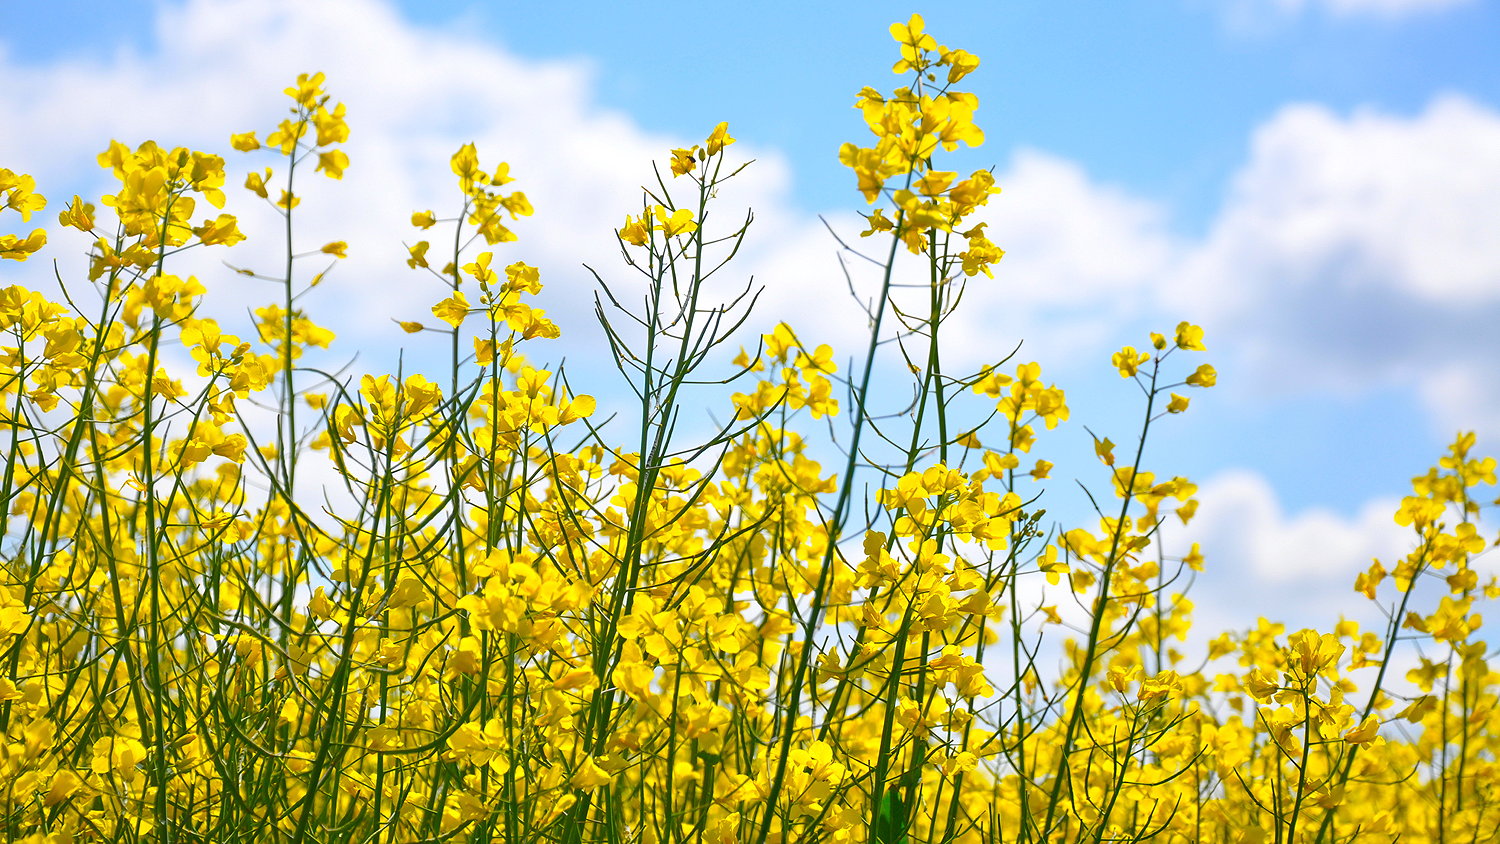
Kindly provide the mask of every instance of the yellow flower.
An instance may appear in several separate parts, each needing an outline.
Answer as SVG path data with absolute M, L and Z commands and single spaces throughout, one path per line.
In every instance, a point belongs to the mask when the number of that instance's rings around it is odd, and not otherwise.
M 950 51 L 939 45 L 938 50 L 941 57 L 939 65 L 949 67 L 947 79 L 950 84 L 955 83 L 978 68 L 980 59 L 967 51 L 960 49 Z
M 322 104 L 316 108 L 311 117 L 317 132 L 316 145 L 321 146 L 343 142 L 348 139 L 349 130 L 344 118 L 347 109 L 343 103 L 338 103 L 331 113 Z
M 1096 454 L 1106 466 L 1113 466 L 1115 462 L 1115 457 L 1113 453 L 1114 445 L 1110 439 L 1107 438 L 1095 441 L 1095 448 Z
M 1338 659 L 1346 649 L 1333 634 L 1320 634 L 1311 629 L 1303 629 L 1291 635 L 1288 640 L 1288 645 L 1294 666 L 1298 668 L 1304 677 L 1311 677 L 1335 665 Z
M 93 744 L 93 756 L 90 767 L 94 773 L 102 775 L 113 775 L 127 783 L 132 782 L 138 774 L 137 768 L 145 759 L 147 752 L 143 744 L 136 738 L 125 736 L 103 737 Z
M 463 321 L 469 311 L 469 304 L 462 291 L 454 291 L 450 297 L 441 301 L 432 307 L 432 313 L 438 318 L 449 324 L 456 329 Z
M 268 199 L 268 191 L 266 183 L 272 177 L 272 172 L 271 168 L 266 168 L 264 174 L 252 171 L 247 176 L 244 186 L 249 190 L 255 193 L 263 199 Z
M 0 235 L 0 259 L 7 259 L 19 261 L 24 261 L 45 246 L 47 239 L 45 230 L 39 228 L 32 231 L 30 235 L 23 239 L 15 235 Z
M 591 416 L 596 408 L 596 401 L 593 396 L 581 395 L 568 402 L 559 415 L 559 423 L 565 425 L 577 420 Z
M 590 790 L 610 782 L 614 778 L 600 766 L 593 757 L 585 757 L 568 782 L 573 788 L 581 790 Z
M 1195 571 L 1202 571 L 1203 567 L 1204 557 L 1201 552 L 1200 543 L 1195 543 L 1191 544 L 1190 553 L 1183 558 L 1183 562 L 1191 569 Z
M 322 85 L 325 80 L 325 76 L 321 71 L 312 74 L 302 73 L 298 74 L 295 86 L 284 89 L 284 94 L 292 98 L 303 108 L 311 109 L 316 105 L 317 99 L 322 95 Z
M 1216 383 L 1216 371 L 1210 364 L 1201 364 L 1186 380 L 1186 385 L 1198 387 L 1213 387 Z
M 278 148 L 283 155 L 290 155 L 294 153 L 300 139 L 306 130 L 306 123 L 299 121 L 283 120 L 275 131 L 269 135 L 266 142 L 268 146 Z
M 505 290 L 520 291 L 535 294 L 541 292 L 541 284 L 539 278 L 539 269 L 521 262 L 517 262 L 505 267 L 506 281 Z
M 324 171 L 328 177 L 339 181 L 349 164 L 349 159 L 346 153 L 341 150 L 329 150 L 318 154 L 318 163 L 315 170 Z
M 46 207 L 46 198 L 34 192 L 35 182 L 31 175 L 17 174 L 7 169 L 0 169 L 0 194 L 4 194 L 4 201 L 0 208 L 12 208 L 20 214 L 23 221 L 29 221 L 32 213 Z
M 867 237 L 880 232 L 891 231 L 894 227 L 894 223 L 884 216 L 884 209 L 876 208 L 873 213 L 866 215 L 866 219 L 869 224 L 870 228 L 861 232 L 861 237 Z
M 931 35 L 924 33 L 924 20 L 920 15 L 914 13 L 906 24 L 894 23 L 890 26 L 890 34 L 901 46 L 902 59 L 894 65 L 893 72 L 899 74 L 904 73 L 910 69 L 921 69 L 926 66 L 922 56 L 923 52 L 937 49 L 937 43 Z
M 59 214 L 59 222 L 63 225 L 72 227 L 84 232 L 90 232 L 94 228 L 95 222 L 94 218 L 95 206 L 91 203 L 86 203 L 76 195 L 67 209 Z
M 734 143 L 736 139 L 728 135 L 727 122 L 719 122 L 706 140 L 707 154 L 711 156 L 720 153 L 724 147 Z
M 1189 350 L 1203 351 L 1207 350 L 1203 344 L 1203 328 L 1185 321 L 1178 324 L 1176 329 L 1175 342 L 1178 348 Z
M 1245 688 L 1248 693 L 1257 700 L 1263 702 L 1267 701 L 1280 687 L 1273 677 L 1262 669 L 1257 667 L 1252 670 L 1245 680 Z
M 624 241 L 633 245 L 640 246 L 645 246 L 649 238 L 648 219 L 644 216 L 637 218 L 633 218 L 627 215 L 625 225 L 617 231 L 618 236 Z
M 1118 369 L 1121 376 L 1127 378 L 1134 376 L 1138 373 L 1139 367 L 1150 359 L 1149 353 L 1136 351 L 1134 347 L 1126 346 L 1119 352 L 1115 353 L 1112 357 L 1112 362 Z
M 261 144 L 256 137 L 254 132 L 245 132 L 231 135 L 231 147 L 238 151 L 247 152 L 261 148 Z
M 957 172 L 945 171 L 928 171 L 922 178 L 913 183 L 913 187 L 920 193 L 929 197 L 937 197 L 945 192 L 957 176 Z
M 232 246 L 246 239 L 245 235 L 238 230 L 236 218 L 228 214 L 221 214 L 215 221 L 206 221 L 200 226 L 193 228 L 193 232 L 204 245 L 212 245 L 221 244 L 227 246 Z
M 1363 745 L 1381 740 L 1378 734 L 1380 722 L 1376 716 L 1370 714 L 1361 724 L 1345 733 L 1343 737 L 1344 741 L 1350 744 Z
M 451 158 L 450 165 L 453 173 L 459 177 L 460 189 L 467 193 L 472 190 L 475 184 L 484 184 L 487 180 L 487 176 L 480 170 L 475 146 L 472 142 L 464 144 Z
M 690 209 L 678 209 L 668 216 L 666 209 L 659 205 L 653 209 L 658 222 L 654 228 L 668 236 L 673 236 L 691 233 L 697 229 L 697 225 L 692 221 L 693 215 Z
M 671 167 L 674 177 L 683 175 L 692 171 L 697 164 L 694 157 L 697 147 L 689 149 L 671 149 L 672 160 Z
M 1163 671 L 1142 681 L 1139 697 L 1144 701 L 1151 701 L 1165 698 L 1170 700 L 1182 696 L 1184 689 L 1182 679 L 1176 671 Z

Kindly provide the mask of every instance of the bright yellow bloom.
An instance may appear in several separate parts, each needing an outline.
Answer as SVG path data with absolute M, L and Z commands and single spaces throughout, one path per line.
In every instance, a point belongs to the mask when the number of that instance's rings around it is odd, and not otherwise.
M 263 174 L 253 171 L 247 174 L 244 187 L 264 199 L 268 199 L 267 183 L 273 174 L 270 168 L 266 168 Z
M 922 59 L 922 53 L 937 49 L 937 43 L 931 35 L 924 33 L 924 20 L 920 15 L 914 13 L 906 24 L 894 23 L 890 25 L 890 34 L 901 46 L 902 59 L 894 65 L 893 72 L 899 74 L 915 68 L 920 70 L 926 66 Z
M 689 149 L 671 149 L 672 160 L 671 167 L 674 177 L 683 175 L 693 171 L 696 166 L 695 154 L 697 147 Z
M 459 177 L 460 189 L 466 193 L 471 191 L 476 184 L 481 185 L 487 181 L 486 175 L 480 170 L 475 145 L 471 142 L 465 144 L 451 157 L 450 164 L 453 173 Z
M 625 225 L 616 232 L 623 242 L 638 246 L 644 246 L 648 242 L 650 229 L 648 220 L 644 215 L 639 218 L 633 218 L 627 215 Z
M 67 209 L 59 214 L 59 222 L 63 225 L 75 228 L 84 232 L 91 232 L 95 225 L 94 213 L 96 207 L 91 203 L 86 203 L 77 194 Z
M 1213 387 L 1216 383 L 1216 371 L 1210 364 L 1202 364 L 1186 379 L 1186 383 L 1190 386 L 1201 387 Z
M 24 261 L 44 247 L 47 241 L 46 231 L 42 229 L 35 229 L 24 239 L 16 235 L 5 234 L 0 236 L 0 259 L 7 259 L 19 261 Z
M 4 198 L 4 202 L 0 205 L 0 209 L 7 208 L 15 210 L 20 214 L 23 221 L 29 221 L 32 213 L 46 207 L 46 198 L 34 192 L 35 184 L 32 176 L 24 174 L 17 174 L 7 169 L 0 169 L 0 193 Z
M 724 147 L 734 143 L 736 139 L 728 135 L 727 122 L 719 122 L 706 140 L 706 151 L 709 156 L 718 155 Z
M 302 73 L 298 74 L 295 85 L 284 89 L 284 93 L 295 100 L 299 105 L 306 109 L 313 109 L 317 104 L 317 100 L 322 94 L 322 86 L 325 80 L 325 76 L 321 71 L 312 74 Z
M 668 237 L 691 233 L 697 229 L 697 225 L 693 221 L 693 213 L 689 208 L 678 209 L 669 215 L 664 207 L 658 205 L 653 209 L 658 223 L 654 226 L 655 230 L 663 232 Z
M 247 152 L 262 148 L 261 145 L 254 132 L 245 132 L 231 135 L 231 145 L 236 151 Z
M 193 232 L 204 245 L 217 245 L 232 246 L 246 239 L 244 234 L 239 231 L 236 218 L 227 214 L 221 214 L 215 221 L 206 221 L 200 226 L 194 228 Z
M 573 774 L 569 781 L 571 787 L 581 790 L 590 790 L 608 783 L 614 778 L 598 764 L 593 757 L 585 757 Z
M 1203 338 L 1203 328 L 1185 321 L 1178 324 L 1176 329 L 1175 342 L 1178 348 L 1189 350 L 1204 351 Z
M 433 306 L 431 310 L 434 315 L 456 329 L 464 320 L 470 309 L 469 304 L 462 291 L 454 291 L 452 295 Z
M 349 164 L 349 158 L 341 149 L 319 152 L 316 170 L 325 172 L 328 177 L 337 180 L 342 179 L 342 175 Z
M 1114 354 L 1111 361 L 1118 369 L 1121 376 L 1126 378 L 1135 376 L 1138 372 L 1140 366 L 1150 360 L 1150 354 L 1145 352 L 1137 352 L 1132 346 L 1126 346 L 1121 351 Z
M 937 49 L 942 59 L 937 64 L 950 67 L 946 80 L 952 85 L 979 68 L 980 59 L 967 51 L 960 49 L 950 51 L 940 45 Z

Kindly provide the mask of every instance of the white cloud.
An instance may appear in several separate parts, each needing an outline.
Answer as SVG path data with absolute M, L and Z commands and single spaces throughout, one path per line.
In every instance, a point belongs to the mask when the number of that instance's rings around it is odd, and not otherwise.
M 1344 118 L 1318 105 L 1287 106 L 1255 133 L 1249 157 L 1205 240 L 1187 250 L 1162 300 L 1201 317 L 1221 345 L 1242 350 L 1248 373 L 1265 393 L 1357 393 L 1391 385 L 1419 391 L 1439 429 L 1493 425 L 1500 416 L 1500 396 L 1491 387 L 1500 377 L 1500 334 L 1492 329 L 1500 317 L 1500 238 L 1495 237 L 1494 221 L 1500 218 L 1500 113 L 1459 96 L 1435 99 L 1422 113 L 1407 118 L 1364 109 Z
M 1003 190 L 975 218 L 988 223 L 987 234 L 1007 252 L 991 280 L 979 275 L 969 281 L 964 306 L 952 329 L 954 349 L 987 349 L 976 358 L 995 358 L 1023 337 L 1028 341 L 1024 357 L 1073 363 L 1083 351 L 1095 355 L 1113 338 L 1121 324 L 1139 317 L 1150 302 L 1145 291 L 1162 277 L 1178 247 L 1167 231 L 1162 207 L 1113 186 L 1095 182 L 1080 165 L 1039 150 L 1020 150 L 996 180 Z
M 1423 399 L 1438 421 L 1462 420 L 1467 429 L 1486 432 L 1500 432 L 1500 401 L 1496 395 L 1497 376 L 1493 365 L 1485 366 L 1484 360 L 1466 361 L 1460 360 L 1438 367 L 1422 380 L 1420 390 Z M 1493 444 L 1484 446 L 1486 454 L 1494 449 Z
M 1492 236 L 1494 214 L 1500 211 L 1500 115 L 1460 96 L 1439 97 L 1419 116 L 1403 118 L 1367 109 L 1344 118 L 1318 105 L 1287 106 L 1254 134 L 1249 162 L 1240 172 L 1208 245 L 1210 258 L 1237 263 L 1251 262 L 1249 270 L 1262 272 L 1283 266 L 1321 270 L 1326 264 L 1352 262 L 1367 282 L 1430 304 L 1468 306 L 1500 302 L 1500 244 Z M 1289 282 L 1308 284 L 1305 272 Z
M 1350 618 L 1374 629 L 1384 624 L 1377 606 L 1353 591 L 1354 578 L 1378 557 L 1389 569 L 1414 546 L 1411 529 L 1398 527 L 1391 516 L 1400 502 L 1394 497 L 1367 500 L 1355 513 L 1346 515 L 1315 507 L 1290 512 L 1264 475 L 1248 470 L 1233 470 L 1212 477 L 1200 485 L 1198 515 L 1188 527 L 1179 526 L 1167 537 L 1168 543 L 1198 541 L 1205 557 L 1205 572 L 1187 592 L 1195 604 L 1193 639 L 1200 642 L 1222 631 L 1254 627 L 1259 616 L 1285 623 L 1289 631 L 1309 626 L 1326 632 L 1341 618 Z
M 405 335 L 390 320 L 394 317 L 434 322 L 428 308 L 448 293 L 439 281 L 407 268 L 405 242 L 431 238 L 436 267 L 452 230 L 420 232 L 408 225 L 412 210 L 427 209 L 452 217 L 459 199 L 448 159 L 462 143 L 473 141 L 487 170 L 504 160 L 537 209 L 536 217 L 512 223 L 522 240 L 493 248 L 499 263 L 524 260 L 542 269 L 544 307 L 568 332 L 563 343 L 533 342 L 532 360 L 555 364 L 565 349 L 580 390 L 605 393 L 615 385 L 592 314 L 594 282 L 582 266 L 586 261 L 617 285 L 628 305 L 639 304 L 633 272 L 622 265 L 613 233 L 627 212 L 640 212 L 642 185 L 652 183 L 651 163 L 673 147 L 700 140 L 657 134 L 592 102 L 593 70 L 586 62 L 526 62 L 459 30 L 413 26 L 384 3 L 367 0 L 193 0 L 183 5 L 161 4 L 156 22 L 157 44 L 148 53 L 125 52 L 25 67 L 0 56 L 0 73 L 13 83 L 0 92 L 0 105 L 17 131 L 0 134 L 0 162 L 33 175 L 53 206 L 38 220 L 52 230 L 52 244 L 40 259 L 8 268 L 8 280 L 48 290 L 53 257 L 67 279 L 80 279 L 88 239 L 57 227 L 55 213 L 75 190 L 87 197 L 113 192 L 111 176 L 95 167 L 95 156 L 114 137 L 133 146 L 145 139 L 223 153 L 229 162 L 229 207 L 250 239 L 233 249 L 196 250 L 173 257 L 169 271 L 204 280 L 207 311 L 244 336 L 248 309 L 280 300 L 280 287 L 234 275 L 223 261 L 277 275 L 283 260 L 281 218 L 240 187 L 246 171 L 285 163 L 268 153 L 242 154 L 229 150 L 229 133 L 255 129 L 263 140 L 291 104 L 282 92 L 300 72 L 325 71 L 329 94 L 348 105 L 350 167 L 342 181 L 331 181 L 307 168 L 298 173 L 297 252 L 315 250 L 327 241 L 346 240 L 351 254 L 303 303 L 310 316 L 340 337 L 322 363 L 336 365 L 359 355 L 352 372 L 444 371 L 448 346 L 433 335 Z M 776 154 L 743 141 L 731 150 L 758 163 L 725 191 L 720 212 L 727 224 L 747 204 L 785 231 L 787 169 Z M 326 264 L 321 255 L 298 266 L 303 282 Z M 218 213 L 200 201 L 195 219 Z M 330 478 L 302 474 L 303 484 Z
M 995 177 L 1002 191 L 972 217 L 968 225 L 979 224 L 1007 252 L 990 279 L 982 274 L 966 279 L 961 307 L 943 329 L 945 361 L 958 368 L 994 362 L 1025 339 L 1022 357 L 1067 364 L 1085 352 L 1096 355 L 1124 321 L 1137 317 L 1151 304 L 1145 289 L 1162 278 L 1178 248 L 1165 228 L 1163 208 L 1114 186 L 1095 182 L 1079 164 L 1039 150 L 1021 149 Z M 762 303 L 768 319 L 785 319 L 819 342 L 832 342 L 840 352 L 852 353 L 865 346 L 867 323 L 848 291 L 850 283 L 839 263 L 839 243 L 825 226 L 782 213 L 765 222 L 757 207 L 758 246 L 750 250 L 744 267 L 772 286 Z M 842 254 L 856 293 L 866 301 L 878 290 L 878 268 L 868 258 L 884 261 L 889 242 L 858 237 L 868 224 L 850 211 L 828 216 L 828 225 L 853 251 Z M 920 286 L 895 290 L 892 297 L 910 313 L 927 315 L 927 265 L 904 249 L 897 250 L 894 282 Z
M 1216 476 L 1201 485 L 1198 497 L 1202 503 L 1191 530 L 1215 570 L 1226 573 L 1252 573 L 1255 580 L 1287 586 L 1351 581 L 1376 556 L 1388 562 L 1408 550 L 1410 530 L 1395 525 L 1392 516 L 1399 502 L 1396 498 L 1367 501 L 1353 517 L 1344 517 L 1330 511 L 1314 508 L 1287 514 L 1270 482 L 1263 476 L 1243 469 Z
M 592 69 L 586 62 L 525 62 L 458 30 L 413 26 L 384 3 L 345 0 L 311 4 L 282 0 L 194 0 L 181 6 L 162 5 L 156 25 L 158 46 L 146 55 L 123 52 L 85 62 L 3 67 L 12 84 L 0 98 L 14 125 L 28 128 L 0 139 L 5 165 L 32 173 L 57 205 L 62 191 L 109 192 L 109 176 L 93 168 L 94 155 L 113 137 L 134 144 L 146 139 L 224 152 L 231 166 L 230 207 L 251 239 L 237 248 L 184 254 L 176 271 L 197 273 L 209 287 L 212 312 L 229 317 L 277 297 L 276 288 L 247 282 L 223 269 L 220 260 L 273 271 L 281 262 L 280 220 L 239 186 L 247 169 L 283 163 L 263 152 L 247 156 L 228 150 L 228 133 L 256 128 L 263 137 L 285 114 L 289 101 L 280 93 L 300 72 L 323 70 L 331 96 L 348 104 L 350 169 L 341 183 L 310 174 L 299 176 L 298 250 L 313 249 L 329 240 L 348 240 L 351 255 L 306 302 L 310 315 L 335 329 L 345 354 L 360 349 L 371 367 L 395 366 L 395 347 L 435 345 L 399 332 L 389 318 L 432 320 L 427 308 L 445 295 L 438 282 L 406 268 L 403 243 L 430 237 L 435 257 L 445 248 L 439 229 L 423 233 L 407 225 L 412 210 L 429 209 L 451 216 L 458 200 L 447 158 L 463 142 L 475 141 L 485 168 L 503 161 L 537 208 L 537 217 L 513 224 L 523 239 L 496 248 L 498 262 L 525 260 L 543 270 L 544 304 L 571 333 L 570 350 L 600 351 L 592 314 L 592 281 L 581 265 L 588 261 L 608 278 L 631 283 L 612 235 L 626 213 L 640 210 L 640 186 L 652 183 L 651 162 L 689 139 L 656 134 L 592 102 Z M 777 155 L 744 142 L 734 150 L 757 160 L 752 176 L 734 187 L 735 200 L 777 218 L 785 209 L 786 168 Z M 54 232 L 58 257 L 82 242 Z M 539 343 L 533 353 L 540 360 L 560 352 Z M 33 282 L 46 278 L 43 268 L 30 268 Z

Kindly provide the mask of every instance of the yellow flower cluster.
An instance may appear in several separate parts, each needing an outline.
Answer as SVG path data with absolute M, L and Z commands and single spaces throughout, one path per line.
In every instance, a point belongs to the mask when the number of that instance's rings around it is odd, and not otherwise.
M 1370 630 L 1348 620 L 1290 633 L 1271 619 L 1190 649 L 1193 604 L 1177 584 L 1206 560 L 1168 545 L 1162 528 L 1194 519 L 1196 485 L 1140 466 L 1151 429 L 1189 406 L 1172 388 L 1213 386 L 1213 366 L 1182 367 L 1181 356 L 1205 351 L 1203 329 L 1189 323 L 1114 354 L 1110 365 L 1146 396 L 1139 435 L 1128 448 L 1094 436 L 1102 467 L 1093 525 L 1054 525 L 1040 506 L 1054 463 L 1035 457 L 1040 434 L 1071 420 L 1066 394 L 1033 363 L 995 364 L 960 378 L 944 372 L 938 335 L 954 284 L 1000 259 L 978 225 L 960 243 L 947 235 L 995 190 L 984 170 L 961 182 L 930 163 L 957 142 L 979 143 L 974 96 L 946 90 L 979 65 L 971 54 L 938 46 L 916 17 L 892 28 L 911 86 L 859 98 L 876 147 L 844 147 L 867 199 L 889 198 L 866 234 L 928 255 L 927 315 L 895 306 L 888 260 L 865 354 L 840 367 L 831 349 L 778 324 L 721 379 L 702 372 L 742 318 L 749 291 L 717 304 L 708 280 L 746 233 L 706 230 L 731 138 L 722 122 L 699 148 L 671 151 L 673 174 L 694 176 L 696 206 L 651 204 L 617 233 L 626 263 L 646 278 L 637 314 L 606 283 L 599 304 L 610 349 L 636 400 L 623 439 L 595 419 L 596 399 L 574 391 L 565 372 L 531 365 L 526 344 L 560 334 L 528 298 L 542 291 L 540 269 L 465 248 L 515 239 L 498 218 L 532 213 L 523 193 L 500 194 L 510 168 L 482 171 L 472 144 L 451 158 L 461 198 L 435 316 L 451 355 L 448 378 L 370 373 L 340 381 L 292 363 L 335 339 L 298 308 L 298 258 L 345 255 L 343 241 L 287 258 L 281 301 L 256 309 L 245 341 L 196 314 L 209 284 L 167 271 L 180 250 L 241 240 L 231 215 L 191 226 L 195 195 L 222 206 L 223 160 L 211 154 L 114 143 L 100 159 L 122 186 L 96 206 L 76 197 L 58 220 L 92 237 L 89 312 L 15 285 L 0 289 L 0 511 L 0 827 L 9 841 L 42 844 L 90 841 L 540 841 L 663 844 L 979 844 L 992 841 L 1361 842 L 1492 840 L 1500 819 L 1500 675 L 1489 667 L 1481 610 L 1500 590 L 1480 562 L 1497 465 L 1462 434 L 1395 512 L 1413 542 L 1405 558 L 1372 564 L 1353 584 L 1389 621 Z M 293 174 L 304 155 L 335 180 L 346 170 L 344 113 L 313 73 L 288 89 L 294 113 L 266 138 L 287 161 L 279 210 L 291 220 Z M 914 377 L 911 401 L 888 412 L 873 373 L 890 347 Z M 46 205 L 30 178 L 0 169 L 5 208 L 25 218 Z M 695 442 L 682 436 L 684 413 L 709 404 L 726 423 Z M 47 243 L 39 233 L 0 240 L 6 258 L 26 259 Z M 239 399 L 275 409 L 274 434 L 240 411 Z M 192 371 L 172 372 L 164 348 L 180 341 Z M 253 171 L 246 187 L 270 203 L 269 172 Z M 410 266 L 431 270 L 424 241 L 410 247 Z M 305 496 L 313 470 L 332 481 L 314 500 Z M 261 144 L 246 132 L 229 142 L 247 153 Z M 411 223 L 425 231 L 440 219 L 420 210 Z M 742 375 L 754 386 L 713 392 Z
M 848 142 L 840 148 L 839 161 L 855 171 L 860 191 L 870 204 L 887 195 L 894 205 L 894 218 L 887 218 L 882 207 L 868 215 L 870 228 L 865 235 L 891 231 L 914 253 L 922 252 L 932 232 L 954 233 L 966 217 L 999 191 L 989 170 L 978 170 L 960 181 L 956 172 L 933 170 L 930 161 L 939 149 L 952 151 L 961 143 L 975 148 L 984 142 L 984 133 L 972 120 L 979 101 L 975 94 L 951 90 L 951 86 L 979 66 L 977 58 L 962 50 L 950 50 L 923 32 L 925 22 L 916 14 L 906 24 L 892 24 L 890 33 L 901 46 L 902 58 L 893 68 L 897 74 L 912 72 L 915 84 L 897 89 L 889 97 L 868 86 L 860 92 L 856 105 L 878 142 L 867 149 Z M 1004 252 L 988 240 L 982 223 L 962 233 L 968 247 L 952 255 L 970 277 L 980 272 L 991 275 L 990 266 L 1001 258 Z M 948 67 L 945 83 L 938 86 L 932 68 Z M 900 187 L 887 187 L 894 178 Z

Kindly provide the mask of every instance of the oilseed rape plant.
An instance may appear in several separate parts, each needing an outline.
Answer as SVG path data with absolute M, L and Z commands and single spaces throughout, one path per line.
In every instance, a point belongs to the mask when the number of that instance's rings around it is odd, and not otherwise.
M 892 26 L 900 87 L 862 89 L 854 102 L 871 135 L 837 151 L 865 204 L 868 227 L 844 247 L 878 272 L 866 345 L 845 362 L 785 324 L 742 338 L 756 291 L 719 282 L 751 228 L 719 220 L 716 192 L 745 171 L 726 122 L 693 147 L 667 151 L 665 168 L 615 232 L 628 280 L 597 271 L 599 320 L 637 413 L 627 428 L 599 417 L 596 399 L 534 362 L 561 333 L 536 302 L 544 270 L 502 258 L 513 221 L 534 211 L 506 164 L 490 168 L 472 143 L 453 154 L 451 205 L 411 212 L 407 265 L 433 287 L 431 314 L 391 314 L 414 341 L 441 341 L 448 373 L 341 376 L 300 362 L 335 339 L 300 302 L 348 245 L 291 248 L 300 197 L 348 170 L 346 112 L 318 73 L 297 77 L 285 120 L 228 139 L 257 168 L 233 191 L 219 153 L 112 142 L 98 160 L 119 186 L 95 202 L 74 196 L 57 221 L 92 238 L 86 279 L 64 278 L 60 300 L 14 284 L 0 289 L 0 501 L 7 516 L 0 562 L 0 823 L 5 842 L 533 842 L 651 844 L 1496 841 L 1500 822 L 1500 676 L 1490 669 L 1480 610 L 1500 589 L 1480 568 L 1497 466 L 1463 433 L 1399 505 L 1411 550 L 1360 573 L 1350 598 L 1375 602 L 1385 623 L 1289 631 L 1273 620 L 1188 645 L 1193 608 L 1181 585 L 1208 564 L 1196 545 L 1167 543 L 1197 512 L 1196 484 L 1146 460 L 1148 440 L 1217 380 L 1202 329 L 1184 321 L 1105 357 L 1140 401 L 1139 430 L 1094 438 L 1097 474 L 1084 480 L 1097 520 L 1067 527 L 1047 518 L 1053 463 L 1040 455 L 1049 431 L 1071 422 L 1067 394 L 1032 363 L 1007 358 L 966 374 L 945 370 L 940 336 L 967 283 L 991 284 L 1003 251 L 973 215 L 1000 193 L 992 174 L 938 169 L 956 147 L 982 144 L 977 97 L 956 88 L 981 60 L 938 43 L 916 15 Z M 178 273 L 179 253 L 242 241 L 229 193 L 282 215 L 286 248 L 279 267 L 238 269 L 280 291 L 237 337 L 200 312 L 210 284 Z M 0 169 L 0 257 L 21 262 L 46 254 L 47 231 L 25 226 L 48 205 L 30 176 Z M 911 377 L 910 404 L 892 412 L 874 386 L 890 369 Z M 718 427 L 693 441 L 679 431 L 712 397 Z M 332 477 L 344 496 L 304 497 L 312 471 Z

